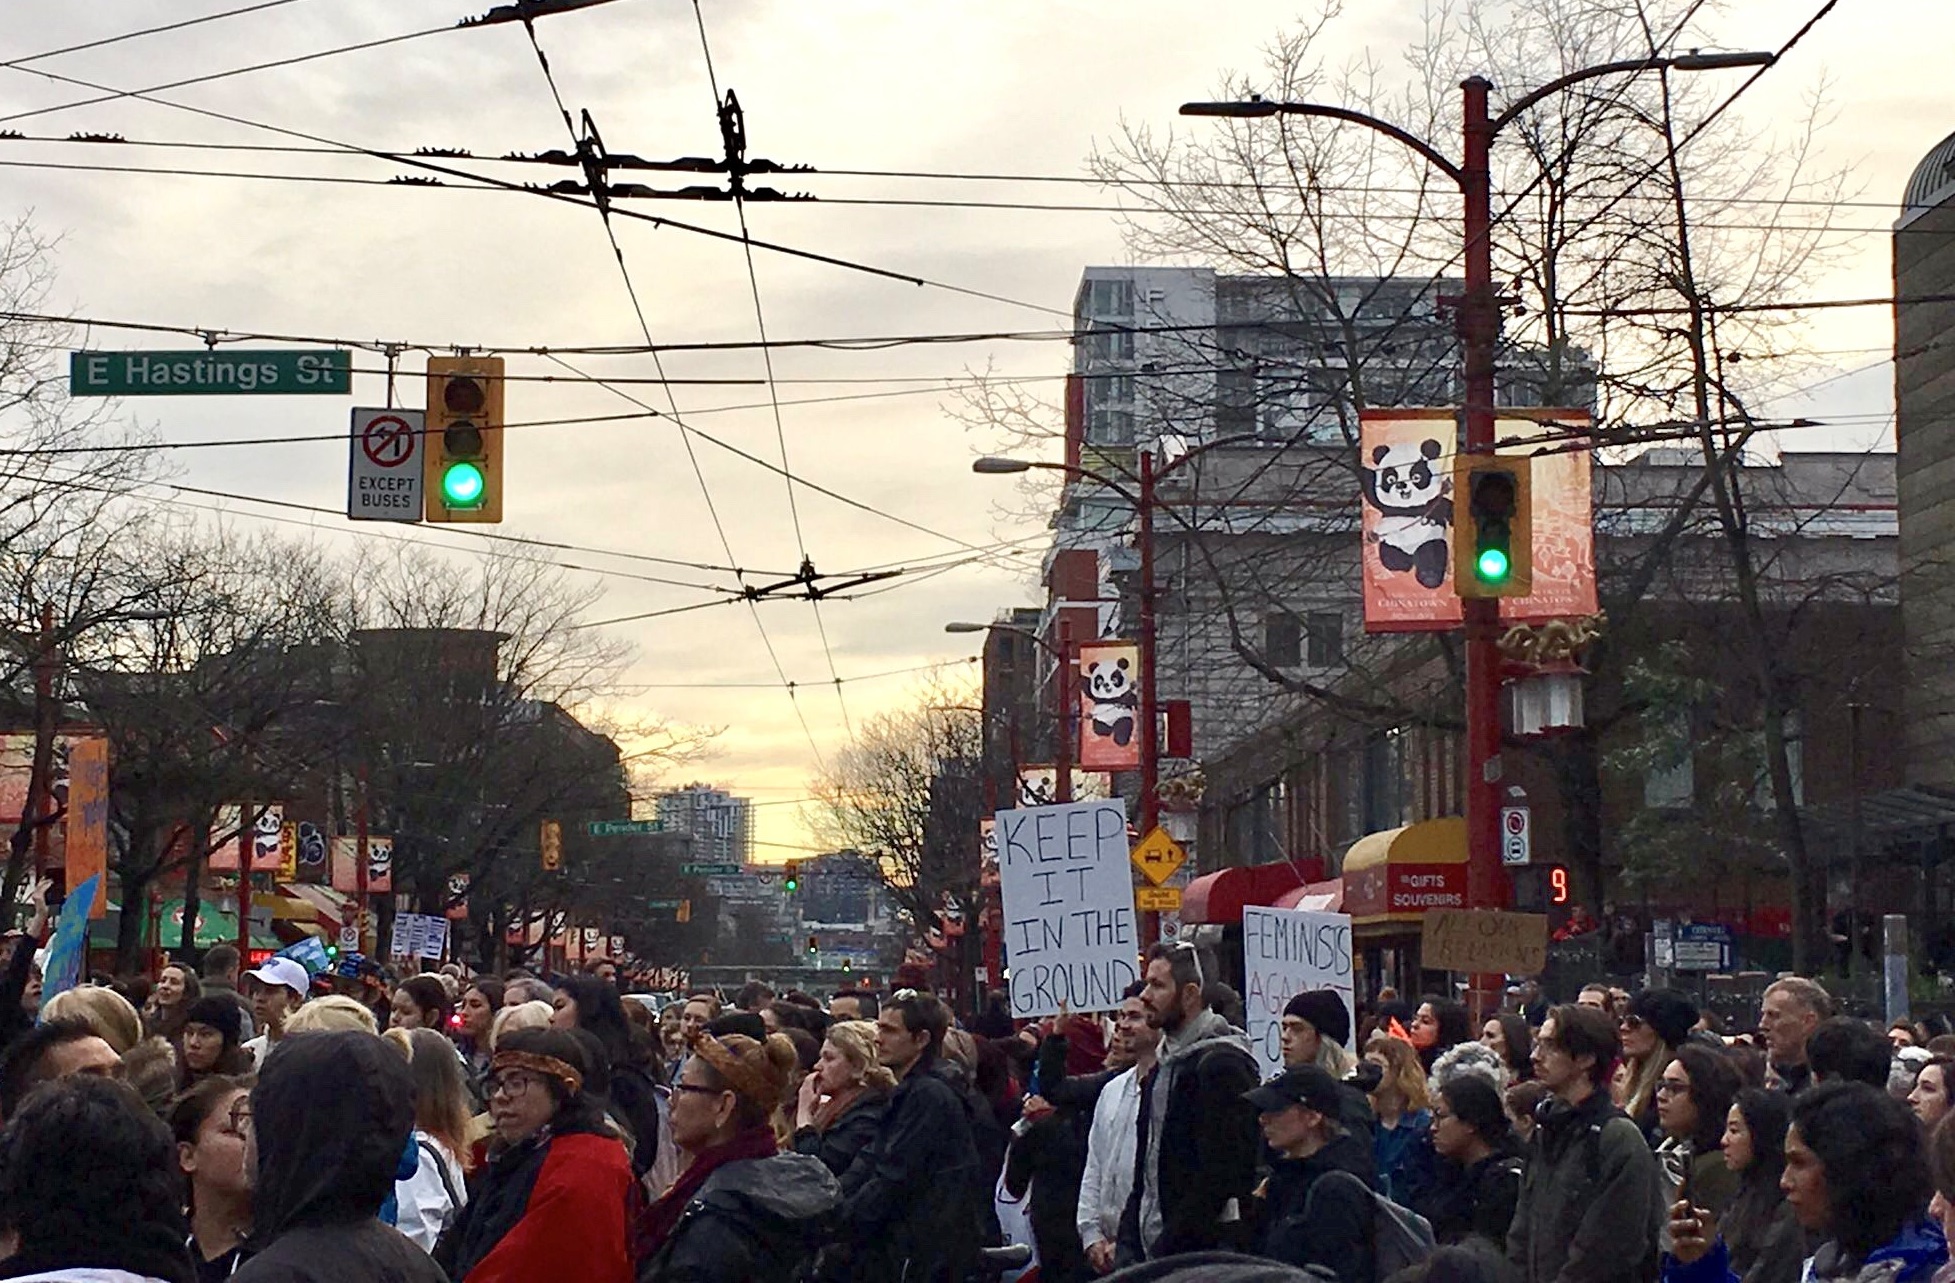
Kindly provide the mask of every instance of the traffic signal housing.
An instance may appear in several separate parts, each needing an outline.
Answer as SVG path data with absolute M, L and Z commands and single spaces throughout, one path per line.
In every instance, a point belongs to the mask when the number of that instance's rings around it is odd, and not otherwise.
M 1454 576 L 1456 591 L 1461 598 L 1523 597 L 1532 592 L 1531 537 L 1531 462 L 1529 458 L 1462 454 L 1456 458 L 1454 492 L 1455 517 Z
M 783 888 L 787 893 L 792 894 L 798 891 L 800 882 L 798 861 L 787 861 L 784 867 L 783 880 Z
M 502 452 L 504 363 L 500 356 L 429 357 L 427 375 L 424 457 L 424 519 L 429 522 L 499 523 L 502 518 L 503 480 Z

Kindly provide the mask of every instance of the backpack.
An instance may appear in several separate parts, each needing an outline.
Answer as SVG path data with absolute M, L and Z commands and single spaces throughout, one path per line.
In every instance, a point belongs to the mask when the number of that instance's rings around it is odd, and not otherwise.
M 1306 1197 L 1304 1215 L 1307 1221 L 1310 1216 L 1310 1201 L 1327 1181 L 1335 1180 L 1356 1185 L 1373 1204 L 1372 1241 L 1376 1279 L 1388 1279 L 1403 1269 L 1424 1263 L 1436 1249 L 1436 1239 L 1430 1223 L 1426 1218 L 1394 1202 L 1349 1171 L 1333 1170 L 1321 1175 Z

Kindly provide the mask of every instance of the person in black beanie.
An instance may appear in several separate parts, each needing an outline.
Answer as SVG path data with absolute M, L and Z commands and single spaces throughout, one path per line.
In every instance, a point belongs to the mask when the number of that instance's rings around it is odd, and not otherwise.
M 241 1046 L 242 1014 L 235 1002 L 225 995 L 215 994 L 199 998 L 186 1008 L 176 1042 L 180 1069 L 180 1088 L 185 1091 L 209 1075 L 238 1076 L 252 1071 L 251 1056 Z
M 0 1134 L 0 1220 L 17 1236 L 18 1248 L 5 1264 L 11 1278 L 81 1277 L 84 1272 L 124 1271 L 147 1283 L 195 1283 L 196 1273 L 188 1252 L 189 1227 L 183 1211 L 183 1194 L 171 1133 L 127 1086 L 105 1078 L 74 1075 L 33 1090 Z
M 1325 1070 L 1339 1085 L 1343 1103 L 1338 1119 L 1346 1128 L 1369 1139 L 1375 1131 L 1376 1118 L 1364 1088 L 1351 1081 L 1358 1063 L 1346 1046 L 1351 1032 L 1351 1014 L 1341 993 L 1326 989 L 1298 993 L 1287 1003 L 1279 1023 L 1281 1054 L 1286 1070 L 1313 1064 Z

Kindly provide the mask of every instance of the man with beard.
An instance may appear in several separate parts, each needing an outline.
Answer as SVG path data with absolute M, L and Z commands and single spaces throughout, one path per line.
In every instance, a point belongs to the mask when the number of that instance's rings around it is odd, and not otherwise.
M 1195 1251 L 1241 1246 L 1243 1208 L 1254 1187 L 1259 1141 L 1257 1112 L 1243 1097 L 1259 1084 L 1257 1065 L 1245 1035 L 1209 1008 L 1204 996 L 1206 977 L 1214 973 L 1191 943 L 1158 943 L 1149 949 L 1142 993 L 1148 1024 L 1162 1033 L 1156 1069 L 1142 1084 L 1138 1106 L 1134 1186 L 1121 1219 L 1118 1258 L 1120 1264 Z

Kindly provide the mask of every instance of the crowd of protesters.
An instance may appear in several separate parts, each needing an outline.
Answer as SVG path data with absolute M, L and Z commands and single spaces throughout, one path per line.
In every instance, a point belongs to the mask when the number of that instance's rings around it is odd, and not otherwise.
M 1241 1003 L 1201 948 L 1156 945 L 1116 1011 L 1015 1022 L 992 1001 L 963 1021 L 928 991 L 847 989 L 825 999 L 751 982 L 738 993 L 622 993 L 616 972 L 317 976 L 284 955 L 245 968 L 227 946 L 138 982 L 86 984 L 41 1001 L 32 960 L 36 920 L 0 972 L 0 1275 L 97 1283 L 302 1280 L 398 1283 L 920 1281 L 1333 1278 L 1358 1283 L 1952 1283 L 1945 1223 L 1955 1223 L 1955 1122 L 1948 1121 L 1955 1038 L 1942 1028 L 1843 1017 L 1821 984 L 1786 976 L 1764 991 L 1755 1032 L 1727 1036 L 1682 992 L 1588 987 L 1571 1004 L 1549 1005 L 1530 984 L 1483 1022 L 1446 997 L 1349 1005 L 1329 990 L 1292 995 L 1280 1021 L 1281 1071 L 1264 1075 L 1241 1023 Z

